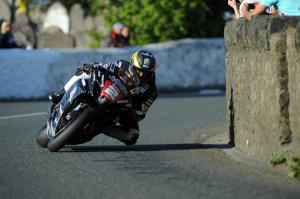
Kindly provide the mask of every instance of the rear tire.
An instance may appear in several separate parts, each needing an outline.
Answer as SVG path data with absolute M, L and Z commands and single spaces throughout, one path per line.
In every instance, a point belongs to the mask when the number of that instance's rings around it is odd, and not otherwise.
M 53 152 L 57 152 L 58 151 L 66 145 L 73 137 L 74 136 L 82 131 L 84 127 L 89 121 L 92 115 L 92 112 L 88 109 L 90 108 L 85 108 L 80 115 L 71 122 L 57 137 L 53 139 L 48 143 L 48 147 L 49 151 Z
M 37 134 L 36 139 L 36 140 L 39 145 L 40 146 L 44 148 L 48 148 L 47 147 L 49 140 L 47 132 L 47 125 L 45 124 Z

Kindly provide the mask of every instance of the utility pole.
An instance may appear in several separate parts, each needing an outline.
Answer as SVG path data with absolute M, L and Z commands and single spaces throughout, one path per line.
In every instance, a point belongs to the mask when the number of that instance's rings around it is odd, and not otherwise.
M 11 5 L 11 17 L 10 21 L 12 24 L 15 20 L 15 12 L 16 8 L 15 10 L 16 6 L 16 0 L 12 0 Z

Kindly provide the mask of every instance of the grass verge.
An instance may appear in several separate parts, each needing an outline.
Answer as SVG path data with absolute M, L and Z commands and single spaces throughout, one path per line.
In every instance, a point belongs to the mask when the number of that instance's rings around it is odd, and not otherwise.
M 270 158 L 270 163 L 274 166 L 280 164 L 286 163 L 287 159 L 286 158 L 283 154 L 275 153 L 276 154 L 272 154 L 272 156 Z
M 289 165 L 289 176 L 290 176 L 299 180 L 300 180 L 300 158 L 293 158 L 290 164 Z
M 288 176 L 292 177 L 298 180 L 300 180 L 300 159 L 299 157 L 295 157 L 291 160 L 288 161 L 286 157 L 283 154 L 279 153 L 274 153 L 274 155 L 273 153 L 269 159 L 270 165 L 271 163 L 273 167 L 274 166 L 281 165 L 288 166 Z

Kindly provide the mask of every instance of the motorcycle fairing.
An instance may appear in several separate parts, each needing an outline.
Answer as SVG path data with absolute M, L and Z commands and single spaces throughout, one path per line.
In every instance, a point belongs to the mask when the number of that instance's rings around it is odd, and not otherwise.
M 53 110 L 47 123 L 48 131 L 48 136 L 51 138 L 56 137 L 59 130 L 59 123 L 61 122 L 61 118 L 67 113 L 69 108 L 76 106 L 76 104 L 78 104 L 81 99 L 85 99 L 85 97 L 84 97 L 87 93 L 88 81 L 84 79 L 77 79 L 68 90 L 63 97 L 61 101 L 58 106 L 58 107 L 53 108 L 56 110 Z M 73 110 L 77 110 L 81 107 L 75 107 L 77 108 Z

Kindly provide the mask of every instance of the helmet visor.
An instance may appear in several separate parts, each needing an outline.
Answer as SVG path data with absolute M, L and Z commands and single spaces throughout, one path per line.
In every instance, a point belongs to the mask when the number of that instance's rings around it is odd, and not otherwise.
M 137 85 L 139 84 L 141 79 L 137 70 L 133 65 L 130 65 L 127 71 L 125 72 L 127 77 L 128 77 L 133 85 Z
M 153 74 L 153 72 L 148 70 L 145 70 L 137 68 L 136 69 L 141 81 L 145 81 L 151 78 Z

